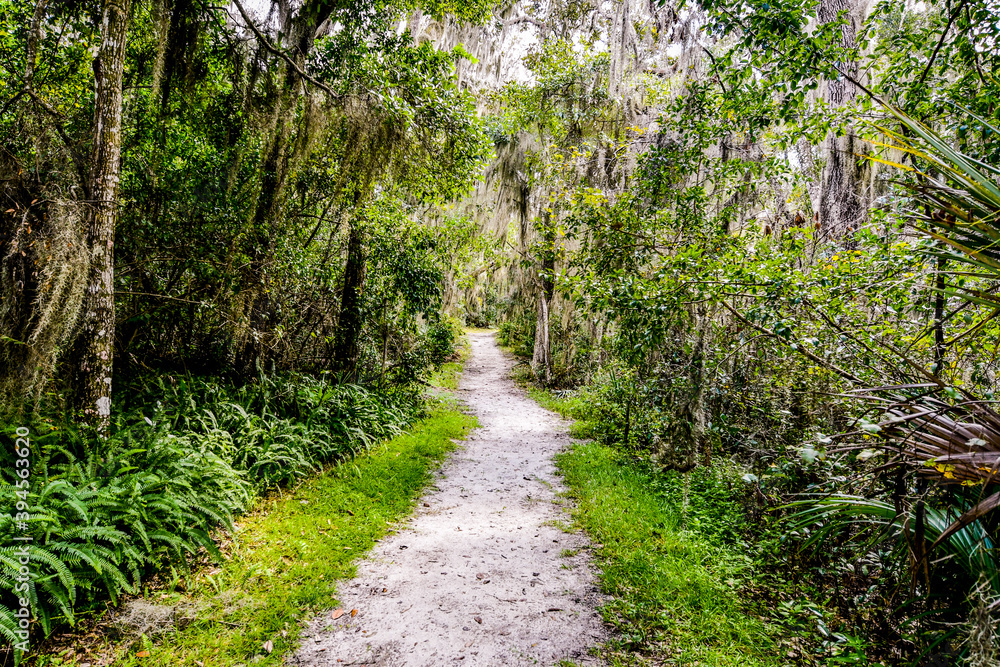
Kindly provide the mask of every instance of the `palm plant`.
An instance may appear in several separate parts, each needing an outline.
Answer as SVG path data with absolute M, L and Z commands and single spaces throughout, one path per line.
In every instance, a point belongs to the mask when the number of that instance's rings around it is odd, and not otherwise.
M 931 396 L 915 398 L 886 398 L 868 394 L 864 398 L 881 403 L 884 417 L 878 424 L 864 425 L 864 432 L 882 435 L 881 447 L 890 455 L 889 466 L 904 465 L 942 486 L 957 485 L 981 489 L 978 501 L 946 524 L 927 531 L 926 537 L 935 539 L 930 549 L 938 547 L 1000 505 L 1000 491 L 986 495 L 988 486 L 1000 482 L 1000 416 L 986 402 L 973 400 L 952 404 Z
M 900 122 L 901 131 L 878 127 L 891 141 L 882 145 L 907 153 L 919 167 L 879 160 L 916 174 L 916 180 L 904 184 L 915 205 L 907 213 L 918 229 L 941 244 L 924 249 L 927 254 L 971 268 L 973 277 L 994 281 L 1000 277 L 1000 187 L 996 182 L 1000 169 L 955 148 L 951 142 L 923 123 L 888 105 L 889 112 Z M 966 400 L 956 405 L 931 397 L 899 400 L 899 396 L 885 401 L 885 421 L 879 426 L 885 437 L 885 446 L 900 460 L 911 464 L 943 485 L 955 484 L 983 487 L 978 501 L 936 536 L 932 549 L 1000 505 L 1000 493 L 986 494 L 986 488 L 1000 480 L 1000 416 L 986 403 L 963 391 L 952 390 L 952 395 L 965 395 Z M 965 285 L 964 279 L 955 285 L 938 287 L 947 295 L 994 308 L 990 316 L 973 327 L 973 331 L 1000 313 L 1000 296 Z M 995 133 L 997 128 L 965 109 L 966 114 Z
M 860 397 L 878 404 L 883 414 L 878 423 L 864 423 L 861 430 L 841 437 L 877 434 L 879 446 L 889 459 L 879 470 L 902 466 L 935 485 L 978 488 L 978 494 L 961 509 L 948 511 L 926 506 L 922 500 L 910 507 L 857 496 L 835 495 L 815 496 L 792 503 L 791 527 L 800 529 L 812 526 L 811 543 L 821 540 L 835 529 L 846 525 L 878 528 L 878 537 L 894 536 L 900 544 L 911 544 L 914 568 L 928 561 L 928 554 L 936 548 L 951 552 L 971 575 L 985 574 L 996 595 L 1000 595 L 1000 572 L 992 552 L 995 547 L 980 519 L 1000 505 L 1000 493 L 991 488 L 1000 481 L 1000 415 L 986 402 L 961 389 L 946 386 L 933 374 L 924 375 L 934 383 L 861 390 Z M 956 149 L 945 137 L 919 121 L 890 106 L 886 107 L 899 123 L 899 131 L 878 125 L 876 129 L 889 139 L 881 145 L 911 157 L 910 165 L 881 158 L 870 158 L 910 173 L 914 178 L 900 184 L 908 192 L 911 205 L 906 214 L 917 230 L 939 243 L 923 247 L 925 252 L 940 263 L 955 262 L 965 270 L 951 273 L 962 277 L 951 285 L 938 281 L 935 291 L 993 309 L 989 315 L 962 335 L 972 334 L 1000 313 L 1000 295 L 966 284 L 965 277 L 991 282 L 1000 278 L 1000 169 Z M 1000 131 L 972 113 L 967 114 L 994 132 Z M 931 392 L 943 392 L 950 400 L 935 397 Z
M 979 277 L 990 279 L 1000 278 L 1000 187 L 996 182 L 1000 169 L 958 150 L 945 138 L 924 124 L 891 106 L 886 107 L 903 128 L 899 132 L 883 126 L 876 128 L 891 140 L 880 145 L 903 152 L 927 166 L 921 168 L 875 157 L 870 159 L 916 174 L 917 180 L 901 184 L 910 192 L 916 206 L 908 211 L 908 216 L 920 231 L 940 242 L 944 247 L 926 249 L 929 254 L 972 267 Z M 959 286 L 948 289 L 948 293 L 973 302 L 1000 308 L 1000 297 L 980 290 Z M 1000 130 L 970 111 L 962 111 L 992 132 L 1000 134 Z

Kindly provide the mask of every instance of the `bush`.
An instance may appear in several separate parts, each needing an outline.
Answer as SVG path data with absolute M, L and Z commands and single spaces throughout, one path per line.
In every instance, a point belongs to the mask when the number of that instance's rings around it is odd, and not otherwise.
M 461 337 L 463 328 L 460 322 L 454 317 L 443 315 L 431 322 L 426 333 L 425 344 L 429 354 L 430 362 L 437 367 L 454 357 L 456 353 L 456 343 Z
M 0 513 L 0 537 L 6 546 L 0 549 L 0 636 L 17 643 L 19 597 L 24 597 L 46 635 L 58 619 L 73 624 L 77 616 L 102 600 L 136 592 L 144 577 L 167 564 L 205 555 L 220 556 L 210 532 L 217 527 L 231 529 L 233 516 L 245 510 L 257 494 L 320 470 L 324 464 L 359 451 L 396 434 L 418 415 L 420 396 L 411 388 L 397 387 L 382 392 L 307 376 L 270 377 L 239 388 L 200 378 L 166 376 L 129 390 L 141 398 L 123 414 L 107 440 L 84 440 L 73 428 L 37 417 L 30 426 L 30 487 L 18 498 L 14 449 L 3 449 Z M 17 537 L 26 537 L 32 575 L 27 582 L 18 581 L 20 567 Z M 31 517 L 19 525 L 18 512 Z
M 498 344 L 507 349 L 518 357 L 529 358 L 533 355 L 535 332 L 535 323 L 533 319 L 521 317 L 502 322 L 498 327 L 496 337 Z

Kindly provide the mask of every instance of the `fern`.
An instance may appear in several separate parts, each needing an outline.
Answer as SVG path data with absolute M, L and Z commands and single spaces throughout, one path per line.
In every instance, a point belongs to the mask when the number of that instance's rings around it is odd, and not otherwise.
M 418 403 L 411 392 L 379 394 L 356 385 L 335 385 L 306 376 L 264 378 L 256 384 L 234 389 L 195 378 L 182 378 L 175 386 L 154 378 L 142 393 L 163 402 L 137 406 L 130 414 L 118 416 L 115 434 L 109 441 L 86 443 L 71 425 L 37 424 L 35 449 L 41 456 L 33 461 L 28 530 L 34 541 L 30 549 L 33 577 L 25 596 L 42 631 L 49 634 L 57 623 L 74 623 L 79 612 L 138 589 L 145 576 L 166 564 L 186 566 L 186 559 L 204 550 L 217 559 L 222 557 L 211 535 L 215 528 L 232 529 L 234 517 L 246 509 L 259 493 L 314 473 L 328 462 L 350 455 L 402 430 L 416 415 Z M 11 643 L 16 640 L 17 574 L 20 566 L 14 546 L 0 548 L 0 639 Z M 15 534 L 12 478 L 0 479 L 0 544 L 11 544 Z M 0 459 L 0 475 L 15 469 Z

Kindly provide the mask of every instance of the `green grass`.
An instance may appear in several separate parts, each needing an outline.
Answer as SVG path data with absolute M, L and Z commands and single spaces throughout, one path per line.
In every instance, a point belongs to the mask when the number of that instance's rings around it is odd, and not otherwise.
M 556 396 L 551 392 L 533 385 L 525 386 L 530 397 L 546 409 L 556 412 L 569 419 L 574 420 L 569 430 L 572 437 L 582 439 L 593 437 L 594 425 L 589 421 L 588 402 L 584 395 L 577 391 L 564 396 Z
M 231 543 L 222 546 L 228 558 L 224 564 L 196 575 L 186 590 L 177 585 L 155 593 L 149 602 L 189 607 L 194 620 L 181 630 L 173 630 L 154 641 L 119 647 L 122 653 L 116 665 L 186 665 L 223 666 L 247 664 L 277 665 L 297 644 L 302 624 L 313 612 L 337 606 L 337 582 L 355 575 L 355 561 L 408 514 L 440 461 L 475 425 L 474 418 L 442 405 L 404 434 L 374 448 L 369 454 L 343 463 L 289 492 L 275 495 L 259 504 L 254 513 L 243 518 Z M 40 659 L 38 665 L 62 664 L 58 658 Z M 268 640 L 274 644 L 270 655 L 263 648 Z
M 725 478 L 732 470 L 698 470 L 687 475 L 661 472 L 611 448 L 586 441 L 559 456 L 556 461 L 577 504 L 574 515 L 577 522 L 598 545 L 596 555 L 603 591 L 614 598 L 602 609 L 606 620 L 616 627 L 620 636 L 610 646 L 616 664 L 635 664 L 643 654 L 660 664 L 715 666 L 765 666 L 785 664 L 774 636 L 777 629 L 762 622 L 752 604 L 740 598 L 742 584 L 752 575 L 749 551 L 734 537 L 740 533 L 742 517 Z M 575 437 L 587 437 L 591 430 L 586 399 L 577 392 L 559 397 L 545 390 L 529 387 L 529 395 L 544 407 L 576 420 L 571 430 Z
M 622 458 L 615 450 L 593 443 L 579 443 L 556 459 L 577 504 L 575 518 L 598 545 L 596 552 L 603 590 L 614 598 L 602 609 L 606 620 L 616 626 L 620 636 L 611 646 L 619 652 L 616 664 L 631 664 L 630 653 L 653 653 L 664 664 L 715 666 L 781 665 L 771 631 L 738 596 L 742 579 L 750 575 L 750 560 L 736 544 L 727 545 L 710 531 L 692 527 L 695 523 L 672 498 L 669 487 L 676 486 L 680 476 L 668 480 L 656 479 L 653 471 Z

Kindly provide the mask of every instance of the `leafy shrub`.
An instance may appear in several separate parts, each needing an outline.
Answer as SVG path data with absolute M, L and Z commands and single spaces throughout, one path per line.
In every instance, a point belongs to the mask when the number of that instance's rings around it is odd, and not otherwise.
M 55 621 L 69 622 L 101 600 L 135 592 L 146 575 L 170 562 L 207 554 L 220 557 L 210 532 L 217 527 L 231 529 L 233 516 L 247 508 L 257 494 L 320 470 L 325 463 L 363 450 L 398 433 L 416 417 L 421 401 L 413 388 L 395 387 L 381 392 L 303 375 L 263 378 L 255 384 L 235 387 L 200 378 L 160 376 L 128 392 L 141 398 L 126 409 L 108 439 L 87 441 L 71 428 L 38 418 L 31 426 L 30 485 L 25 510 L 18 510 L 12 449 L 3 450 L 0 510 L 0 536 L 4 545 L 17 545 L 14 536 L 31 536 L 28 550 L 32 574 L 26 590 L 18 589 L 19 553 L 16 546 L 0 547 L 0 636 L 17 643 L 19 595 L 26 598 L 43 632 L 49 635 Z M 18 511 L 31 515 L 24 529 L 14 521 Z
M 449 360 L 456 352 L 456 343 L 462 333 L 461 323 L 453 317 L 443 315 L 431 322 L 427 331 L 425 344 L 428 350 L 430 362 L 436 366 Z
M 531 357 L 533 353 L 535 332 L 535 322 L 531 319 L 521 317 L 504 321 L 498 327 L 496 337 L 498 344 L 520 357 Z

